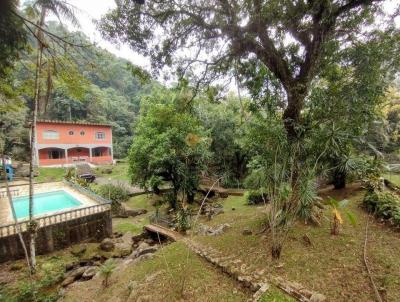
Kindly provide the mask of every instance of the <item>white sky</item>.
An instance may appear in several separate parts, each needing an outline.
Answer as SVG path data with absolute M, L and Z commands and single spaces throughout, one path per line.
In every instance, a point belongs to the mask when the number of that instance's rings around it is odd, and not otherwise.
M 70 0 L 66 1 L 77 8 L 76 15 L 80 23 L 80 28 L 75 29 L 84 32 L 89 37 L 91 41 L 96 43 L 99 46 L 106 49 L 117 56 L 127 59 L 136 65 L 140 66 L 149 71 L 150 71 L 150 63 L 149 59 L 144 57 L 130 49 L 128 45 L 115 45 L 103 39 L 98 31 L 97 32 L 96 26 L 93 22 L 93 19 L 99 19 L 111 9 L 116 6 L 114 0 Z M 399 0 L 385 0 L 383 4 L 385 11 L 389 12 L 393 12 Z M 400 27 L 400 17 L 396 17 L 396 25 Z M 54 19 L 50 17 L 49 19 Z
M 82 31 L 89 37 L 91 41 L 96 43 L 99 46 L 106 49 L 117 56 L 127 59 L 136 65 L 149 69 L 150 63 L 148 59 L 133 51 L 126 45 L 115 45 L 103 39 L 98 31 L 97 32 L 96 25 L 91 21 L 94 19 L 99 19 L 111 9 L 116 7 L 114 0 L 67 0 L 72 5 L 79 9 L 75 12 L 80 24 L 80 28 L 75 29 Z

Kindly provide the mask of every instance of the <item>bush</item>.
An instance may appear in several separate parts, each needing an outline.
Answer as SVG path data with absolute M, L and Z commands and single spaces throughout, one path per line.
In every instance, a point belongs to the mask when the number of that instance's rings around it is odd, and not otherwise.
M 376 191 L 372 192 L 368 192 L 365 196 L 363 202 L 368 211 L 374 213 L 378 217 L 389 221 L 396 226 L 400 226 L 400 197 L 394 193 L 390 192 L 383 192 Z
M 121 204 L 122 202 L 126 202 L 129 198 L 129 193 L 126 188 L 120 185 L 107 184 L 105 185 L 101 185 L 96 188 L 95 187 L 95 192 L 104 198 L 112 201 L 112 212 L 114 213 L 118 213 L 121 209 Z
M 264 202 L 268 202 L 267 198 L 268 197 L 259 190 L 253 190 L 246 192 L 246 193 L 245 197 L 247 204 L 252 205 L 260 204 L 264 204 Z

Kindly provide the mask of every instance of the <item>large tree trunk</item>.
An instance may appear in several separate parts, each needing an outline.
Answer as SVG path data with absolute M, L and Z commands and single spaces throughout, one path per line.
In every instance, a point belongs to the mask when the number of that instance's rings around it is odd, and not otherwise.
M 34 273 L 36 266 L 36 244 L 35 244 L 37 229 L 37 223 L 34 219 L 33 214 L 34 202 L 33 198 L 34 194 L 33 177 L 34 179 L 34 160 L 36 156 L 36 150 L 35 146 L 36 136 L 36 127 L 38 111 L 38 107 L 40 94 L 40 80 L 42 67 L 43 43 L 43 34 L 41 31 L 42 26 L 43 28 L 46 12 L 47 11 L 43 8 L 41 12 L 40 19 L 38 23 L 38 29 L 37 33 L 38 41 L 38 48 L 36 66 L 35 79 L 34 100 L 32 116 L 31 132 L 30 143 L 30 155 L 29 178 L 29 222 L 30 244 L 31 268 Z
M 344 171 L 340 171 L 342 170 L 336 168 L 334 171 L 333 176 L 333 184 L 335 189 L 342 189 L 346 187 L 346 174 Z

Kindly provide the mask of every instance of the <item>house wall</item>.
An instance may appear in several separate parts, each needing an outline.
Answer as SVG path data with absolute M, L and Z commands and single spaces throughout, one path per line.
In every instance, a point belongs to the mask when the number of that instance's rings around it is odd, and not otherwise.
M 101 144 L 103 143 L 107 145 L 112 143 L 112 136 L 111 127 L 109 126 L 84 125 L 78 124 L 64 124 L 41 122 L 37 122 L 37 143 L 42 144 Z M 43 132 L 48 130 L 57 131 L 59 134 L 59 139 L 47 139 L 43 138 Z M 95 139 L 96 132 L 105 132 L 105 139 Z M 74 135 L 69 135 L 69 131 L 73 131 Z M 79 134 L 82 131 L 84 131 L 84 135 Z

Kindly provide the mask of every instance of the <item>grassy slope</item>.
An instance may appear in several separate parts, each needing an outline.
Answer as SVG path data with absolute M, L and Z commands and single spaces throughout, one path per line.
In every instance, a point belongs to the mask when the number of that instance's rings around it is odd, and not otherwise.
M 96 175 L 99 177 L 105 177 L 113 179 L 120 180 L 129 181 L 128 170 L 128 163 L 126 162 L 120 162 L 114 165 L 105 165 L 100 167 L 96 169 Z M 108 170 L 108 169 L 112 169 L 112 173 L 110 174 L 104 172 Z
M 63 178 L 65 174 L 65 168 L 50 168 L 40 167 L 39 170 L 39 174 L 35 179 L 36 182 L 46 182 L 61 181 Z
M 152 199 L 151 195 L 144 194 L 132 197 L 126 202 L 126 205 L 131 208 L 136 209 L 140 208 L 145 209 L 149 212 L 148 213 L 140 216 L 125 218 L 113 218 L 113 230 L 123 233 L 130 232 L 134 234 L 139 234 L 143 231 L 143 226 L 149 223 L 149 217 L 155 209 L 151 204 Z
M 196 301 L 200 302 L 205 301 L 245 301 L 251 294 L 237 287 L 237 283 L 232 280 L 196 255 L 189 253 L 189 265 L 184 266 L 182 260 L 187 259 L 187 248 L 181 243 L 173 243 L 158 251 L 155 258 L 136 264 L 126 265 L 119 271 L 113 273 L 110 287 L 103 289 L 101 285 L 101 279 L 97 279 L 82 283 L 76 283 L 67 290 L 66 295 L 65 302 L 86 301 L 94 301 L 98 302 L 107 301 L 138 301 L 137 298 L 142 297 L 143 301 L 161 301 L 166 302 L 178 301 L 182 298 L 181 291 L 181 285 L 184 284 L 183 297 L 184 301 Z M 129 292 L 128 286 L 130 282 L 137 282 L 138 287 L 133 290 L 128 300 Z M 147 299 L 143 298 L 147 295 Z
M 351 199 L 350 209 L 357 215 L 357 224 L 354 228 L 348 223 L 344 225 L 340 236 L 331 236 L 329 229 L 329 219 L 323 219 L 321 228 L 299 223 L 289 237 L 284 248 L 281 260 L 282 267 L 271 261 L 269 249 L 270 245 L 268 235 L 260 235 L 244 236 L 240 234 L 244 227 L 249 227 L 255 232 L 260 231 L 263 219 L 262 209 L 243 205 L 245 201 L 240 197 L 229 197 L 225 202 L 226 213 L 215 218 L 211 223 L 215 225 L 227 222 L 233 226 L 226 234 L 216 237 L 197 237 L 196 239 L 227 253 L 236 255 L 253 268 L 265 268 L 268 273 L 285 277 L 290 280 L 300 282 L 305 286 L 327 295 L 330 301 L 373 301 L 373 293 L 362 262 L 362 255 L 364 240 L 365 224 L 368 217 L 360 205 L 363 194 L 357 187 L 347 190 L 326 192 L 325 196 L 329 195 L 338 199 L 347 198 Z M 377 286 L 386 288 L 389 301 L 400 301 L 400 235 L 385 226 L 379 225 L 375 220 L 370 219 L 368 256 Z M 307 233 L 313 244 L 310 248 L 305 244 L 302 238 Z M 325 216 L 330 217 L 331 213 L 326 209 Z M 236 210 L 232 211 L 233 206 Z

